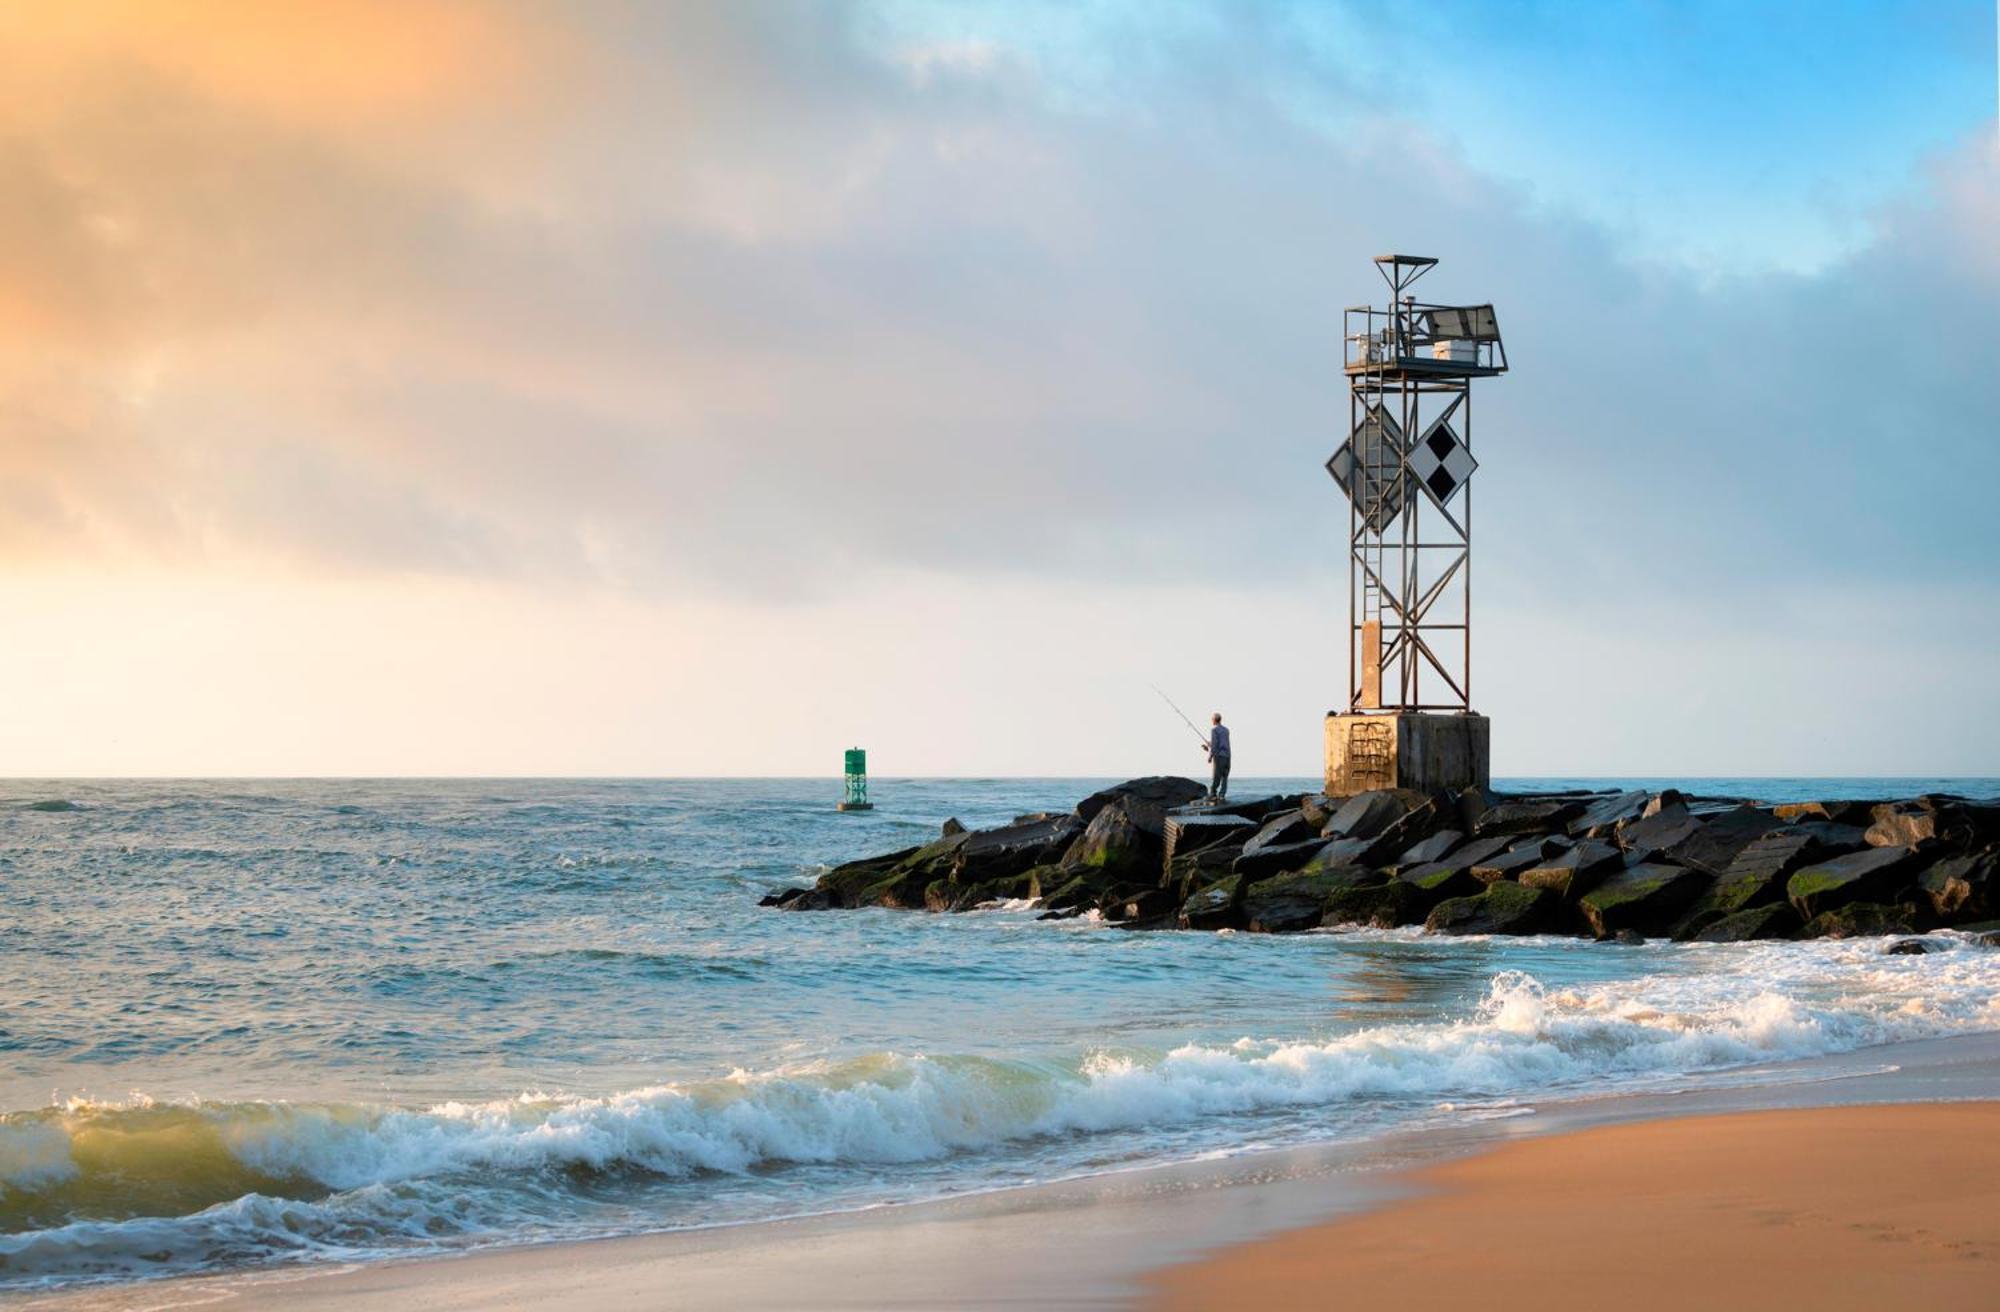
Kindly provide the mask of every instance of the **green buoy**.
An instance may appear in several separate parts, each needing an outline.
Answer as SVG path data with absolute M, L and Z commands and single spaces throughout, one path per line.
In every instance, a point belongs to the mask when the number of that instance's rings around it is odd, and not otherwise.
M 868 800 L 866 770 L 866 751 L 860 748 L 850 748 L 845 751 L 844 766 L 845 796 L 836 809 L 840 811 L 863 811 L 872 810 L 872 803 Z

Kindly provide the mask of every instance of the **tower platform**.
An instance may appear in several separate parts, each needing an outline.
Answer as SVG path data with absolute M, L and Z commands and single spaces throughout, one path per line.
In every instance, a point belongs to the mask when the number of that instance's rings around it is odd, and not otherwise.
M 1458 790 L 1490 786 L 1490 721 L 1486 716 L 1465 712 L 1438 713 L 1386 711 L 1375 713 L 1329 713 L 1325 720 L 1325 788 L 1328 795 L 1345 796 L 1377 789 L 1400 788 L 1421 791 Z

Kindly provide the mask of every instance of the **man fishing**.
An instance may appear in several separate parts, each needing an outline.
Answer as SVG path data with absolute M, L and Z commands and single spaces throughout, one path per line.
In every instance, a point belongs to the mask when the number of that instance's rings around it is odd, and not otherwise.
M 1230 731 L 1223 725 L 1221 713 L 1212 713 L 1211 722 L 1212 726 L 1204 747 L 1211 762 L 1212 775 L 1209 796 L 1212 800 L 1222 800 L 1225 796 L 1231 765 Z

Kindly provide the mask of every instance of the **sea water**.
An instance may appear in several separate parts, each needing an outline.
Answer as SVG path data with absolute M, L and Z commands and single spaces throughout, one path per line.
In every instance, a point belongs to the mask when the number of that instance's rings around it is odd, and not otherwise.
M 829 781 L 13 782 L 0 804 L 0 1290 L 740 1222 L 917 1200 L 1197 1157 L 1514 1114 L 1535 1101 L 1728 1079 L 1749 1064 L 2000 1027 L 2000 952 L 1953 934 L 1932 955 L 1885 956 L 1880 941 L 1616 946 L 1559 938 L 1428 939 L 1412 931 L 1293 935 L 1131 933 L 1090 919 L 1046 922 L 1015 905 L 959 914 L 761 911 L 761 894 L 811 880 L 825 864 L 926 841 L 948 816 L 977 827 L 1072 804 L 1102 780 L 877 780 L 875 812 L 837 815 Z M 1713 780 L 1704 791 L 1767 798 L 2000 793 L 1994 780 Z M 1308 780 L 1244 781 L 1234 791 L 1301 791 Z

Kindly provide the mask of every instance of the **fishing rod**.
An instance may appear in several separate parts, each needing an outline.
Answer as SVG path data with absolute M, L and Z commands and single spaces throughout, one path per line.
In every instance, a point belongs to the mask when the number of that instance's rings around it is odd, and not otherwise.
M 1210 739 L 1201 730 L 1172 700 L 1164 691 L 1155 684 L 1149 685 L 1188 727 L 1206 748 Z

